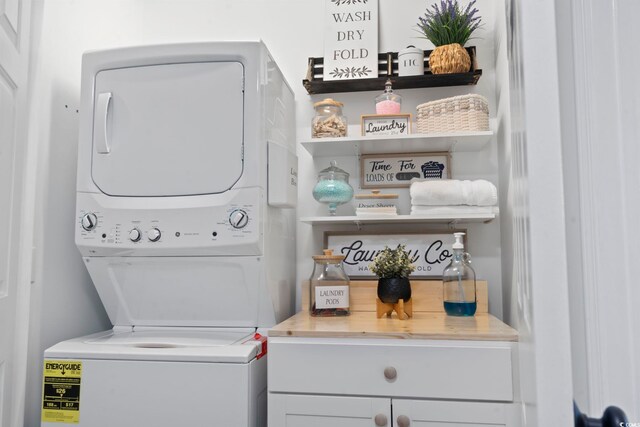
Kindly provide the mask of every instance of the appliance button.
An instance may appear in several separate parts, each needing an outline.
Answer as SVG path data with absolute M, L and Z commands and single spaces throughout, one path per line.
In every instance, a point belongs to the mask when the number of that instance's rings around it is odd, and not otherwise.
M 237 209 L 232 211 L 229 218 L 230 223 L 234 228 L 239 229 L 244 228 L 248 223 L 249 217 L 246 211 L 241 209 Z
M 147 232 L 147 236 L 150 241 L 155 242 L 159 240 L 161 236 L 161 233 L 159 229 L 157 228 L 152 228 Z
M 83 216 L 81 220 L 81 224 L 84 230 L 89 231 L 93 230 L 97 227 L 98 221 L 97 216 L 93 213 L 88 213 Z
M 129 232 L 129 237 L 132 242 L 136 242 L 140 241 L 141 237 L 141 233 L 139 229 L 135 228 Z

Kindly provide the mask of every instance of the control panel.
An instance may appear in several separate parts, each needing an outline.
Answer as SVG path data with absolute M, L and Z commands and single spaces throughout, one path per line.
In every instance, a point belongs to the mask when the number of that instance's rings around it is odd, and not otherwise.
M 224 194 L 182 197 L 144 198 L 113 197 L 94 193 L 78 193 L 76 242 L 84 256 L 116 256 L 126 254 L 134 256 L 167 255 L 262 255 L 262 212 L 263 194 L 260 188 L 229 190 Z

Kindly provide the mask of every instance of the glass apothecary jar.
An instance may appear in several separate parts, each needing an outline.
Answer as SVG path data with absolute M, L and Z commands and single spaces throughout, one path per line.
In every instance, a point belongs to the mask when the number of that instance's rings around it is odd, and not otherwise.
M 314 104 L 315 112 L 315 116 L 312 120 L 312 137 L 315 138 L 347 137 L 347 120 L 342 111 L 343 103 L 328 98 Z
M 337 161 L 331 161 L 329 167 L 319 172 L 318 176 L 318 180 L 313 190 L 313 196 L 316 201 L 327 204 L 329 208 L 329 215 L 335 217 L 337 206 L 348 202 L 352 199 L 354 191 L 349 182 L 349 173 L 337 167 Z
M 385 84 L 385 89 L 383 93 L 379 95 L 375 98 L 376 114 L 384 115 L 395 114 L 400 114 L 401 110 L 402 98 L 401 96 L 393 92 L 392 87 L 392 83 L 390 79 L 388 79 Z
M 313 256 L 314 262 L 314 268 L 310 278 L 310 314 L 313 316 L 345 316 L 350 314 L 350 283 L 349 278 L 345 272 L 343 266 L 343 261 L 345 257 L 340 255 L 334 255 L 332 250 L 323 250 L 324 255 L 317 255 Z

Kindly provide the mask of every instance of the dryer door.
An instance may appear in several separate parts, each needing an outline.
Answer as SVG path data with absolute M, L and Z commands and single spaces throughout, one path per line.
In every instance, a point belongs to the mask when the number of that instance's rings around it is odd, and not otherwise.
M 176 196 L 221 193 L 231 188 L 243 173 L 243 138 L 244 66 L 239 62 L 202 62 L 170 64 L 103 70 L 96 74 L 94 94 L 92 174 L 95 183 L 103 193 L 114 196 Z

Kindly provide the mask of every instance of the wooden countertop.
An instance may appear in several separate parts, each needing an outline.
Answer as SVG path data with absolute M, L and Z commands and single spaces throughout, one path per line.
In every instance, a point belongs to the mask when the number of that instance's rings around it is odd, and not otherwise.
M 454 317 L 438 312 L 414 312 L 414 317 L 407 320 L 399 320 L 394 317 L 377 319 L 375 312 L 352 312 L 350 316 L 336 317 L 311 317 L 307 311 L 302 311 L 272 328 L 269 332 L 269 337 L 302 337 L 325 338 L 380 338 L 403 339 L 461 340 L 498 341 L 518 341 L 518 332 L 492 315 L 485 313 L 478 313 L 472 317 Z

